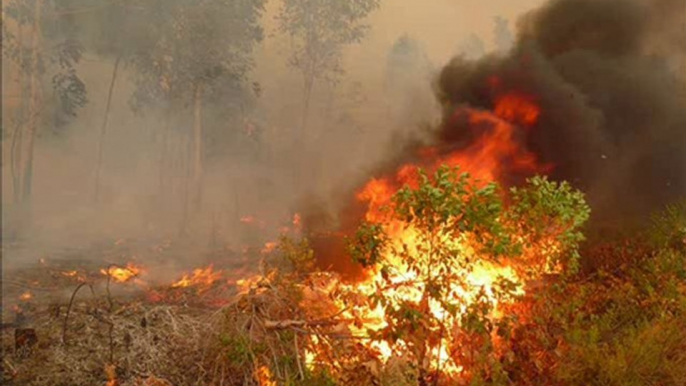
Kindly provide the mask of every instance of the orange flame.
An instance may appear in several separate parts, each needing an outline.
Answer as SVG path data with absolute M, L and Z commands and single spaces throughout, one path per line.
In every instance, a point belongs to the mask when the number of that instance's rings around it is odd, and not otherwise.
M 109 386 L 117 386 L 118 382 L 116 378 L 116 366 L 111 364 L 106 364 L 104 370 L 105 373 L 107 378 L 107 382 L 106 385 Z
M 516 93 L 507 93 L 496 99 L 494 112 L 461 108 L 455 114 L 466 114 L 470 127 L 484 130 L 469 147 L 441 156 L 435 147 L 422 149 L 419 154 L 427 173 L 433 173 L 440 165 L 456 166 L 463 172 L 467 172 L 481 184 L 501 179 L 508 171 L 541 172 L 549 170 L 549 166 L 539 164 L 534 154 L 526 150 L 518 140 L 519 130 L 536 124 L 542 112 L 532 99 Z M 382 272 L 377 266 L 365 281 L 348 286 L 349 291 L 369 297 L 383 290 L 386 299 L 397 305 L 409 303 L 419 304 L 426 290 L 426 284 L 416 272 L 428 272 L 432 275 L 441 275 L 422 252 L 423 246 L 418 230 L 407 224 L 400 224 L 396 221 L 387 221 L 393 195 L 403 185 L 414 187 L 418 186 L 419 166 L 412 164 L 401 166 L 392 176 L 371 179 L 357 194 L 357 199 L 367 204 L 366 220 L 383 225 L 391 246 L 382 253 L 382 260 L 393 269 Z M 462 306 L 462 314 L 474 302 L 485 297 L 492 305 L 492 317 L 496 318 L 500 316 L 498 300 L 494 294 L 495 285 L 503 278 L 515 284 L 515 295 L 522 295 L 524 291 L 522 281 L 512 267 L 482 261 L 465 266 L 463 262 L 456 263 L 450 273 L 461 278 L 447 290 Z M 346 311 L 347 316 L 365 321 L 357 328 L 353 328 L 354 334 L 363 334 L 367 331 L 379 331 L 388 325 L 384 309 L 380 304 L 375 308 L 365 304 Z M 431 357 L 435 358 L 445 373 L 455 375 L 463 372 L 460 364 L 454 361 L 449 352 L 452 343 L 445 338 L 431 349 Z M 381 359 L 386 360 L 407 343 L 401 340 L 392 347 L 385 341 L 366 341 L 365 345 L 379 353 Z M 471 248 L 468 235 L 445 237 L 441 242 L 460 250 L 467 256 L 476 252 Z M 428 308 L 433 317 L 449 325 L 459 325 L 458 318 L 451 317 L 440 303 L 429 301 Z M 398 250 L 409 250 L 414 255 L 418 269 L 407 267 L 401 257 L 394 254 Z M 308 353 L 308 363 L 313 360 L 313 353 Z M 497 77 L 491 83 L 498 84 Z
M 509 93 L 499 97 L 496 101 L 494 112 L 499 117 L 508 121 L 525 125 L 531 126 L 537 123 L 541 113 L 541 109 L 529 98 L 523 95 L 515 93 Z
M 515 93 L 509 93 L 497 99 L 496 112 L 466 108 L 461 108 L 456 111 L 456 115 L 467 115 L 470 126 L 480 128 L 484 130 L 470 146 L 445 155 L 439 155 L 436 148 L 431 147 L 420 149 L 418 153 L 424 164 L 423 166 L 430 174 L 442 165 L 459 167 L 460 171 L 468 173 L 475 179 L 485 183 L 500 179 L 509 171 L 518 171 L 531 173 L 544 173 L 550 171 L 550 165 L 541 165 L 534 154 L 526 150 L 518 140 L 520 127 L 515 124 L 531 126 L 536 123 L 540 115 L 540 108 L 530 99 Z M 418 165 L 408 164 L 399 167 L 394 176 L 371 179 L 357 194 L 357 199 L 368 203 L 370 209 L 366 215 L 366 221 L 379 221 L 383 216 L 381 209 L 389 204 L 394 193 L 403 185 L 416 186 L 418 182 Z
M 194 286 L 198 286 L 204 289 L 209 287 L 216 281 L 221 279 L 223 272 L 221 271 L 214 271 L 213 265 L 209 265 L 208 267 L 195 269 L 191 275 L 185 274 L 183 276 L 180 280 L 172 284 L 172 288 L 185 288 Z
M 271 241 L 273 242 L 267 242 L 261 251 L 262 254 L 268 254 L 274 251 L 279 243 L 275 242 Z
M 126 282 L 135 277 L 141 274 L 143 270 L 131 263 L 127 263 L 126 267 L 120 267 L 112 266 L 109 268 L 109 272 L 105 269 L 101 269 L 100 271 L 103 275 L 107 276 L 109 275 L 114 281 L 122 283 Z
M 255 370 L 255 379 L 259 386 L 276 386 L 277 384 L 273 379 L 272 374 L 270 370 L 267 366 L 261 366 Z
M 29 291 L 25 291 L 27 292 L 22 293 L 19 298 L 22 301 L 28 301 L 32 299 L 33 298 L 33 294 Z

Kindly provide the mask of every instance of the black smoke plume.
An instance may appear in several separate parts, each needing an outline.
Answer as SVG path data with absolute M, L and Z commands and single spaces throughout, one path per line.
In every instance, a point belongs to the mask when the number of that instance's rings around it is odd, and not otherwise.
M 526 134 L 526 145 L 542 162 L 554 164 L 551 178 L 567 180 L 587 193 L 597 221 L 624 221 L 654 210 L 662 204 L 686 195 L 686 97 L 684 53 L 686 49 L 685 2 L 669 0 L 645 1 L 623 0 L 554 0 L 520 19 L 517 45 L 505 56 L 486 56 L 474 62 L 455 57 L 441 72 L 437 83 L 438 97 L 443 107 L 445 119 L 438 136 L 439 142 L 445 146 L 464 141 L 469 131 L 447 120 L 460 105 L 492 110 L 496 92 L 515 91 L 531 96 L 541 106 L 541 117 L 535 128 Z M 494 92 L 493 79 L 498 81 L 498 90 Z
M 468 147 L 477 134 L 466 120 L 455 119 L 455 113 L 465 107 L 493 110 L 498 96 L 510 92 L 526 95 L 541 107 L 540 117 L 533 128 L 522 130 L 525 148 L 536 154 L 540 163 L 554 165 L 549 177 L 558 180 L 566 180 L 586 193 L 593 210 L 593 225 L 603 231 L 627 228 L 664 204 L 686 197 L 686 63 L 686 29 L 683 18 L 674 15 L 686 15 L 684 0 L 553 0 L 519 20 L 517 42 L 507 55 L 495 54 L 472 60 L 462 57 L 455 58 L 442 69 L 436 83 L 437 97 L 443 109 L 443 122 L 435 132 L 434 145 L 441 152 L 448 153 Z M 354 278 L 360 271 L 345 253 L 343 236 L 352 234 L 364 215 L 364 204 L 354 200 L 353 192 L 367 182 L 369 174 L 345 196 L 345 205 L 336 222 L 310 201 L 305 206 L 304 224 L 323 267 L 336 270 Z M 396 149 L 395 157 L 371 173 L 375 176 L 388 175 L 400 165 L 410 162 L 421 164 L 416 155 L 423 142 L 402 140 Z M 502 176 L 506 185 L 520 181 L 522 176 Z

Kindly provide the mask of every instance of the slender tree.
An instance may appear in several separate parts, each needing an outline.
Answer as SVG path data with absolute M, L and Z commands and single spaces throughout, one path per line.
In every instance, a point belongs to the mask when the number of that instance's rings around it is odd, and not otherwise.
M 18 203 L 29 204 L 32 196 L 35 141 L 41 130 L 50 128 L 54 129 L 63 126 L 67 119 L 76 115 L 76 110 L 87 102 L 85 85 L 77 75 L 75 67 L 81 58 L 82 47 L 78 39 L 78 28 L 74 22 L 74 11 L 83 5 L 83 0 L 14 0 L 4 5 L 5 15 L 13 20 L 17 26 L 16 34 L 4 25 L 3 54 L 15 63 L 20 71 L 21 105 L 28 107 L 19 110 L 22 116 L 17 119 L 13 137 L 11 156 L 14 196 Z M 44 89 L 48 78 L 52 84 L 52 94 L 46 96 Z M 49 109 L 54 109 L 53 114 L 47 114 Z M 51 123 L 46 117 L 55 118 Z M 25 39 L 26 29 L 30 37 Z
M 470 60 L 477 59 L 485 54 L 485 46 L 481 38 L 472 33 L 468 38 L 464 40 L 458 50 L 459 54 Z
M 510 29 L 508 20 L 499 16 L 494 18 L 494 37 L 496 46 L 498 51 L 502 52 L 506 52 L 510 50 L 514 43 L 514 38 L 512 33 Z
M 284 0 L 278 19 L 280 30 L 291 37 L 293 46 L 289 58 L 289 64 L 299 72 L 303 80 L 303 107 L 301 129 L 306 129 L 312 95 L 316 81 L 321 80 L 335 82 L 343 72 L 341 65 L 341 55 L 344 47 L 361 41 L 370 27 L 363 20 L 379 6 L 379 0 Z
M 151 25 L 143 41 L 150 43 L 137 53 L 133 62 L 136 75 L 135 80 L 137 88 L 132 102 L 138 109 L 159 103 L 174 106 L 177 114 L 183 112 L 191 122 L 187 135 L 188 141 L 188 174 L 184 204 L 184 212 L 188 213 L 189 202 L 199 209 L 203 194 L 204 161 L 206 152 L 205 139 L 208 135 L 206 121 L 210 107 L 225 107 L 234 103 L 233 99 L 243 94 L 235 92 L 245 88 L 248 74 L 253 64 L 251 53 L 254 45 L 262 39 L 260 20 L 265 0 L 149 0 L 146 10 Z
M 407 35 L 404 35 L 397 39 L 389 51 L 387 61 L 387 82 L 390 86 L 396 83 L 406 83 L 409 76 L 410 78 L 418 72 L 427 72 L 431 69 L 431 64 L 422 46 L 419 42 Z
M 144 45 L 140 40 L 150 36 L 144 33 L 150 23 L 142 17 L 145 13 L 139 10 L 146 5 L 146 0 L 92 0 L 93 10 L 80 19 L 90 32 L 85 43 L 86 47 L 101 57 L 112 59 L 112 71 L 107 90 L 104 114 L 103 114 L 96 146 L 95 178 L 94 187 L 94 198 L 96 202 L 100 197 L 102 168 L 106 138 L 113 97 L 120 71 L 125 66 L 133 60 L 140 47 Z

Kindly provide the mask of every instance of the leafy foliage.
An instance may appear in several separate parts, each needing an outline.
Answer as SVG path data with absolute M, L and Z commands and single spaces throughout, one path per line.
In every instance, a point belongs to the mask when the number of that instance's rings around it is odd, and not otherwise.
M 513 330 L 513 338 L 508 344 L 512 354 L 505 363 L 512 382 L 519 385 L 555 384 L 572 385 L 641 385 L 650 384 L 673 385 L 684 384 L 686 373 L 682 371 L 686 358 L 683 353 L 686 316 L 686 277 L 684 267 L 686 256 L 674 249 L 653 250 L 635 245 L 644 241 L 631 241 L 585 250 L 585 259 L 599 259 L 605 263 L 592 273 L 580 273 L 538 288 L 512 310 L 527 316 Z
M 278 17 L 279 25 L 282 31 L 294 39 L 294 45 L 290 60 L 290 64 L 302 72 L 304 76 L 332 81 L 342 72 L 340 65 L 341 48 L 347 45 L 359 42 L 366 34 L 368 26 L 361 21 L 380 4 L 378 0 L 355 0 L 347 1 L 325 0 L 285 0 L 281 11 Z
M 538 261 L 530 268 L 539 268 L 538 274 L 542 273 L 540 269 L 551 271 L 558 267 L 565 266 L 565 274 L 574 273 L 578 269 L 579 247 L 584 238 L 580 228 L 590 218 L 590 209 L 586 204 L 582 193 L 574 190 L 565 182 L 559 183 L 550 181 L 543 177 L 536 177 L 529 180 L 526 188 L 515 188 L 511 189 L 512 204 L 509 218 L 520 227 L 528 237 L 524 242 L 525 247 L 530 248 L 536 244 L 539 258 L 545 258 L 545 261 Z
M 342 50 L 345 46 L 359 42 L 365 36 L 368 26 L 362 22 L 367 15 L 379 6 L 379 0 L 352 0 L 348 1 L 328 0 L 284 0 L 281 10 L 277 18 L 280 30 L 291 38 L 292 51 L 289 55 L 289 64 L 299 72 L 303 80 L 303 107 L 301 129 L 306 129 L 310 103 L 315 83 L 320 79 L 335 84 L 343 71 L 340 64 L 341 60 Z
M 47 106 L 53 107 L 54 126 L 61 126 L 76 115 L 77 110 L 88 102 L 86 86 L 76 72 L 76 67 L 81 60 L 84 48 L 80 39 L 83 32 L 73 16 L 74 10 L 87 8 L 90 2 L 82 0 L 59 1 L 55 0 L 13 0 L 3 5 L 3 10 L 19 27 L 29 31 L 22 38 L 3 24 L 3 54 L 17 65 L 25 75 L 36 78 L 40 86 L 44 77 L 50 77 L 52 85 L 53 97 L 45 101 Z M 35 53 L 37 64 L 36 69 L 31 64 L 31 58 Z M 36 46 L 31 46 L 31 40 L 35 38 Z M 36 16 L 41 17 L 36 21 Z
M 684 247 L 686 244 L 686 201 L 678 203 L 667 205 L 665 209 L 653 215 L 650 231 L 650 237 L 652 242 L 661 247 Z
M 232 98 L 221 98 L 241 90 L 247 73 L 253 67 L 251 53 L 255 43 L 262 39 L 262 28 L 259 23 L 265 0 L 232 0 L 210 1 L 205 0 L 181 1 L 146 0 L 137 18 L 146 21 L 147 27 L 139 38 L 140 42 L 133 58 L 133 64 L 137 72 L 136 81 L 138 87 L 133 100 L 134 106 L 141 107 L 149 104 L 177 100 L 187 105 L 199 83 L 203 85 L 205 97 L 208 101 L 222 100 L 224 104 Z

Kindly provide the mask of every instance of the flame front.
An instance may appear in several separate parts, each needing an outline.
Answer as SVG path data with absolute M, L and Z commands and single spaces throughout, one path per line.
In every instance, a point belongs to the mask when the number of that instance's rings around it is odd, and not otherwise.
M 431 173 L 442 165 L 457 167 L 463 172 L 467 172 L 481 184 L 499 180 L 510 171 L 533 173 L 547 171 L 548 167 L 539 165 L 535 156 L 519 144 L 519 130 L 526 130 L 537 123 L 541 113 L 540 108 L 530 99 L 516 93 L 507 93 L 496 100 L 494 112 L 461 108 L 455 113 L 466 117 L 470 128 L 482 130 L 469 147 L 441 156 L 435 148 L 423 148 L 419 154 L 423 161 L 421 165 L 409 164 L 401 166 L 393 175 L 370 180 L 357 194 L 357 199 L 367 204 L 366 221 L 382 225 L 385 233 L 390 238 L 388 246 L 382 251 L 381 261 L 363 282 L 348 285 L 346 290 L 367 299 L 381 292 L 388 302 L 385 308 L 379 303 L 374 306 L 368 301 L 359 302 L 345 312 L 346 316 L 363 322 L 351 328 L 353 334 L 363 336 L 384 330 L 389 324 L 388 309 L 399 309 L 404 305 L 411 304 L 429 314 L 442 325 L 438 328 L 457 329 L 468 308 L 479 302 L 489 302 L 490 317 L 496 319 L 502 316 L 498 301 L 511 301 L 515 297 L 505 298 L 494 294 L 500 283 L 509 282 L 514 290 L 509 294 L 516 296 L 524 294 L 524 285 L 514 268 L 479 259 L 471 245 L 469 233 L 445 236 L 438 242 L 460 252 L 460 257 L 447 269 L 433 263 L 427 250 L 426 240 L 419 237 L 419 230 L 411 225 L 391 219 L 392 197 L 399 188 L 406 185 L 412 188 L 418 186 L 419 165 Z M 444 338 L 432 344 L 425 358 L 444 374 L 459 376 L 463 369 L 454 336 L 446 332 Z M 445 305 L 433 300 L 426 301 L 427 277 L 438 277 L 448 275 L 452 281 L 443 292 L 451 304 L 459 304 L 456 317 L 447 310 Z M 410 342 L 402 337 L 392 344 L 383 339 L 362 340 L 362 344 L 377 353 L 380 359 L 387 361 L 394 355 L 401 355 Z M 414 267 L 408 267 L 397 251 L 413 254 Z M 307 363 L 314 362 L 316 354 L 307 352 Z M 347 306 L 341 303 L 341 310 Z

